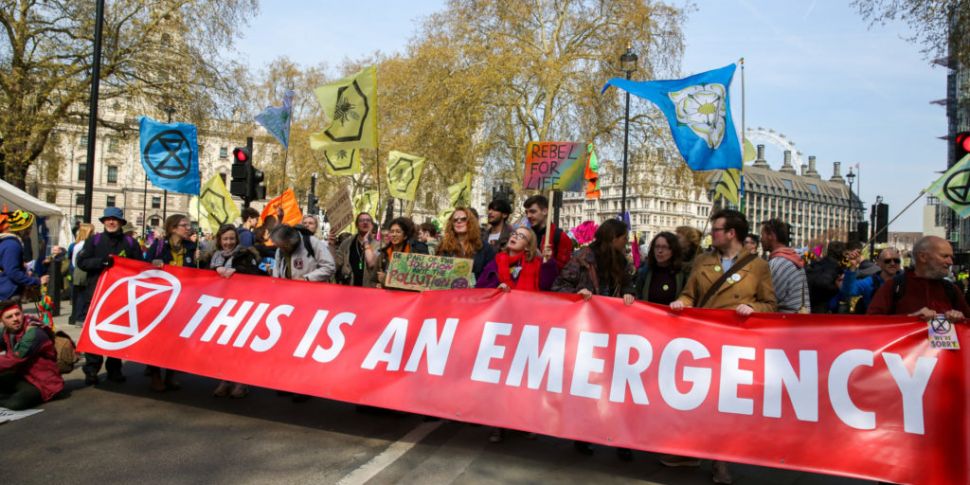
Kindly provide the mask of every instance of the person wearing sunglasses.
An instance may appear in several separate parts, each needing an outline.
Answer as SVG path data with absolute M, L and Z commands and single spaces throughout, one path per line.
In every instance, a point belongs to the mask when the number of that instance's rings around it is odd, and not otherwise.
M 439 256 L 469 259 L 473 260 L 473 273 L 476 280 L 480 277 L 484 270 L 486 265 L 494 259 L 495 254 L 490 245 L 483 242 L 478 219 L 472 211 L 464 207 L 456 207 L 447 222 L 438 251 Z
M 890 280 L 901 271 L 901 259 L 899 251 L 892 247 L 881 250 L 874 265 L 866 266 L 859 251 L 852 251 L 847 255 L 848 265 L 844 273 L 844 277 L 840 293 L 843 300 L 848 301 L 854 297 L 862 297 L 856 304 L 852 313 L 865 314 L 875 292 L 881 287 L 883 283 Z
M 476 284 L 476 288 L 498 288 L 506 292 L 511 290 L 546 291 L 550 289 L 558 274 L 558 267 L 552 257 L 552 248 L 547 246 L 540 259 L 535 234 L 531 229 L 526 227 L 519 227 L 510 233 L 505 249 L 499 252 L 492 261 L 486 265 Z

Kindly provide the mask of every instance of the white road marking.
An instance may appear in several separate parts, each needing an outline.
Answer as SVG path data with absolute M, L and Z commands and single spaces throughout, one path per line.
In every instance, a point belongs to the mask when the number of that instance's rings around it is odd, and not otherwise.
M 392 464 L 432 432 L 442 425 L 444 421 L 422 422 L 399 440 L 393 443 L 381 453 L 362 465 L 339 481 L 337 485 L 362 485 Z

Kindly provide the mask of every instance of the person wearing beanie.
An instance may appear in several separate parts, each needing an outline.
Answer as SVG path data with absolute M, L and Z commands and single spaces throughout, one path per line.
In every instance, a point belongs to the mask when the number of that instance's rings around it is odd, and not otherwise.
M 0 270 L 0 300 L 6 300 L 22 294 L 27 287 L 44 285 L 48 283 L 49 276 L 34 277 L 27 274 L 24 264 L 24 248 L 23 239 L 29 232 L 35 220 L 35 216 L 30 212 L 19 210 L 0 213 Z

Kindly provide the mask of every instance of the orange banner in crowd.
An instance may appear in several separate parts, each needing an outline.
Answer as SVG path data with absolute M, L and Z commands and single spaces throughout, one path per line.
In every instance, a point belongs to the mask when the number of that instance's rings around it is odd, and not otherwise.
M 902 483 L 968 483 L 968 352 L 943 349 L 930 344 L 927 324 L 912 318 L 762 314 L 743 319 L 728 311 L 690 309 L 677 316 L 663 307 L 642 303 L 625 307 L 619 299 L 596 297 L 585 303 L 579 295 L 472 289 L 410 293 L 236 275 L 227 280 L 210 271 L 165 266 L 163 270 L 122 258 L 100 278 L 79 346 L 81 350 L 228 380 L 362 404 L 621 447 Z M 956 324 L 954 336 L 970 345 L 970 327 Z
M 299 202 L 292 188 L 288 188 L 279 196 L 269 201 L 262 211 L 260 218 L 260 225 L 269 216 L 279 217 L 282 213 L 282 222 L 287 225 L 299 225 L 303 217 Z

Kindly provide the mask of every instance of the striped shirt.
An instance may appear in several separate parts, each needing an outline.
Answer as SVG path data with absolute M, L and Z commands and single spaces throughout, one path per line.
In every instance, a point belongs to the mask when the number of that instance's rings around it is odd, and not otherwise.
M 804 268 L 799 268 L 791 261 L 783 257 L 774 257 L 768 261 L 777 302 L 777 311 L 783 313 L 796 313 L 803 307 L 810 307 L 807 279 Z

